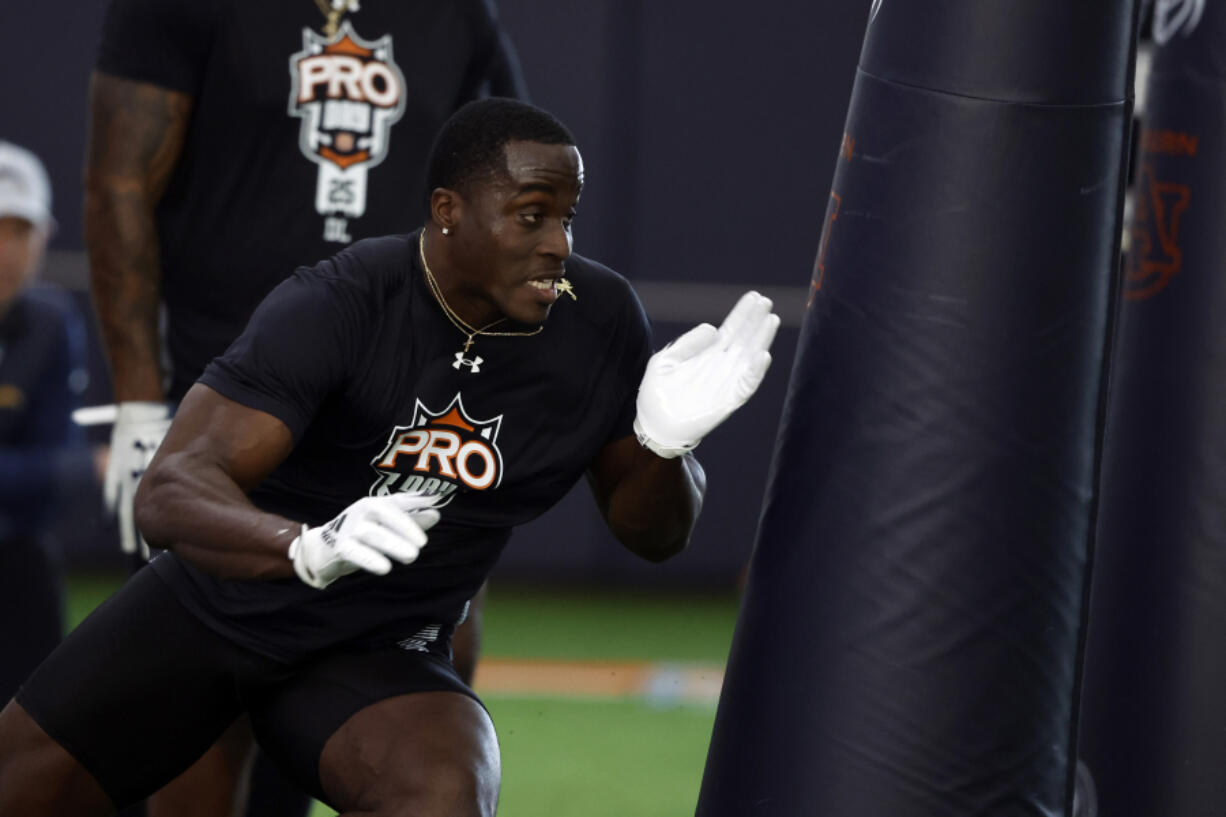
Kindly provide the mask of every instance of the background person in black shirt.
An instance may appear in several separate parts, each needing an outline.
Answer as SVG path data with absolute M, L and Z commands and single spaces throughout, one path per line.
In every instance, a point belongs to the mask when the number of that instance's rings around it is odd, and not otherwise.
M 719 329 L 702 324 L 652 356 L 646 317 L 625 278 L 572 252 L 571 226 L 583 181 L 582 161 L 569 132 L 544 111 L 506 99 L 465 105 L 445 126 L 433 148 L 429 221 L 414 234 L 367 240 L 284 282 L 265 300 L 242 335 L 188 393 L 139 490 L 137 517 L 151 544 L 168 548 L 95 613 L 44 663 L 0 717 L 0 815 L 100 814 L 140 796 L 187 765 L 238 712 L 249 712 L 260 744 L 304 786 L 342 812 L 371 814 L 490 815 L 495 811 L 499 781 L 497 741 L 487 713 L 449 662 L 449 635 L 516 525 L 547 511 L 585 473 L 611 530 L 630 551 L 657 562 L 685 547 L 701 504 L 706 479 L 691 450 L 756 390 L 770 362 L 768 349 L 779 324 L 768 300 L 753 292 L 742 297 Z

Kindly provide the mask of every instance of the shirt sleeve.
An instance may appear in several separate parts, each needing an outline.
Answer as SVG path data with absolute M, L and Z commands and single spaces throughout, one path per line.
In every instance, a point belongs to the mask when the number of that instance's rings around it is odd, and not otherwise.
M 515 48 L 509 37 L 499 24 L 493 0 L 475 0 L 467 6 L 469 27 L 475 39 L 475 45 L 455 107 L 476 99 L 494 96 L 518 98 L 527 101 L 528 93 Z
M 488 67 L 482 94 L 491 97 L 508 97 L 518 99 L 525 102 L 530 101 L 527 85 L 523 75 L 517 52 L 507 32 L 498 30 L 495 49 Z
M 374 322 L 369 319 L 368 292 L 350 276 L 341 273 L 358 262 L 345 253 L 311 268 L 302 268 L 275 288 L 257 308 L 246 328 L 223 355 L 212 361 L 198 381 L 234 401 L 277 417 L 290 429 L 296 443 L 309 425 L 322 402 L 333 392 L 344 387 L 352 373 L 359 369 L 359 359 Z
M 210 46 L 214 0 L 111 0 L 104 17 L 96 67 L 101 72 L 152 84 L 193 95 L 197 94 Z

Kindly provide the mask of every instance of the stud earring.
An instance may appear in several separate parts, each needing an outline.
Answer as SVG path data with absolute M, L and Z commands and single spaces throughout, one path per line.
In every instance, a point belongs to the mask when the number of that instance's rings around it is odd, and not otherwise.
M 450 235 L 450 228 L 446 227 L 443 227 L 441 231 L 444 236 L 446 236 Z

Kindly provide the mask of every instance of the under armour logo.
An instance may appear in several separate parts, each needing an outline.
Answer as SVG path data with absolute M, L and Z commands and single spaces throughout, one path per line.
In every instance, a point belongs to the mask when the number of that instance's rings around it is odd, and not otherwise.
M 455 360 L 452 365 L 454 369 L 458 370 L 465 366 L 469 367 L 473 374 L 480 372 L 480 366 L 484 359 L 477 355 L 472 359 L 465 358 L 463 352 L 455 352 Z
M 347 513 L 343 513 L 323 528 L 320 534 L 322 541 L 330 547 L 335 547 L 338 534 L 346 519 Z
M 324 233 L 323 237 L 325 241 L 341 243 L 349 243 L 353 240 L 351 236 L 347 231 L 348 219 L 329 216 L 324 219 Z

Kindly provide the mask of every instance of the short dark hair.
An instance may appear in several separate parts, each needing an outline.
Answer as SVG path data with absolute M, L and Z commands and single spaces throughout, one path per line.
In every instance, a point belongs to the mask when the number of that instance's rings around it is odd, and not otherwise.
M 426 195 L 427 209 L 433 191 L 440 187 L 466 192 L 473 182 L 506 174 L 504 146 L 511 141 L 528 141 L 549 144 L 575 145 L 575 140 L 569 129 L 548 112 L 525 102 L 507 98 L 494 97 L 470 102 L 458 109 L 444 124 L 435 139 L 429 156 Z

